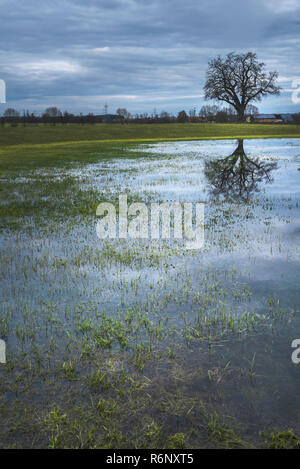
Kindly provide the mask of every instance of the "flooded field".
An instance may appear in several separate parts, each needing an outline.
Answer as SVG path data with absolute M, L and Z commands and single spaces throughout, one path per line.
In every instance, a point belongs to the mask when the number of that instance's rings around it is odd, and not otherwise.
M 289 139 L 196 141 L 120 146 L 112 144 L 109 154 L 94 155 L 95 162 L 87 164 L 67 162 L 57 167 L 35 168 L 0 175 L 0 338 L 6 342 L 6 364 L 0 364 L 0 447 L 161 448 L 269 447 L 300 447 L 300 407 L 298 401 L 300 366 L 292 361 L 292 341 L 300 337 L 300 139 Z M 204 202 L 204 247 L 196 250 L 186 249 L 184 241 L 175 239 L 98 239 L 96 232 L 96 207 L 102 201 L 118 204 L 119 194 L 127 194 L 129 206 L 132 202 Z

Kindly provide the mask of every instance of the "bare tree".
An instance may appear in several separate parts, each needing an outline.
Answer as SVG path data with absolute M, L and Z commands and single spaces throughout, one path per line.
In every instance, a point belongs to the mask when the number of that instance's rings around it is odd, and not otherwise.
M 258 62 L 256 54 L 251 52 L 243 54 L 235 54 L 231 51 L 224 60 L 219 56 L 209 62 L 205 85 L 204 87 L 206 99 L 214 99 L 225 102 L 234 107 L 236 109 L 240 122 L 244 119 L 246 107 L 253 101 L 260 101 L 263 96 L 272 95 L 276 95 L 280 93 L 280 88 L 275 83 L 278 76 L 278 72 L 274 71 L 268 73 L 264 71 L 265 65 L 263 62 Z
M 3 117 L 19 117 L 19 112 L 12 108 L 9 108 L 5 110 L 3 115 L 5 116 Z
M 126 108 L 118 108 L 116 111 L 116 113 L 122 121 L 124 120 L 128 120 L 130 116 L 130 114 L 127 110 Z
M 48 107 L 45 111 L 44 115 L 48 117 L 58 117 L 62 116 L 62 114 L 60 110 L 56 107 L 55 106 L 51 107 Z
M 178 122 L 183 123 L 187 122 L 188 121 L 188 117 L 185 111 L 183 110 L 179 112 L 178 111 L 177 120 Z
M 215 116 L 215 122 L 220 123 L 228 122 L 229 118 L 229 117 L 225 109 L 222 109 L 218 111 Z
M 292 115 L 293 121 L 295 124 L 300 124 L 300 113 L 296 113 Z
M 161 111 L 160 116 L 160 122 L 165 123 L 169 123 L 170 121 L 170 116 L 167 111 Z
M 199 116 L 207 120 L 212 120 L 216 117 L 215 116 L 220 110 L 219 106 L 215 105 L 204 105 L 206 106 L 202 106 L 199 113 Z
M 257 106 L 250 104 L 249 103 L 246 107 L 245 112 L 246 115 L 253 116 L 257 116 L 259 114 L 259 110 Z

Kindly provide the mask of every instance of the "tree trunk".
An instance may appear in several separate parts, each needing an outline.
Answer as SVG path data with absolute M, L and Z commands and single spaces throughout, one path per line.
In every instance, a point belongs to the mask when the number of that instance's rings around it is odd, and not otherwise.
M 245 118 L 245 109 L 238 108 L 240 109 L 237 109 L 238 116 L 238 120 L 239 122 L 243 122 Z
M 238 145 L 234 152 L 232 153 L 235 155 L 244 155 L 245 153 L 243 143 L 243 139 L 239 139 L 238 141 Z
M 238 122 L 243 122 L 245 119 L 245 110 L 246 106 L 239 102 L 237 102 L 234 106 L 235 109 L 237 113 L 237 118 Z

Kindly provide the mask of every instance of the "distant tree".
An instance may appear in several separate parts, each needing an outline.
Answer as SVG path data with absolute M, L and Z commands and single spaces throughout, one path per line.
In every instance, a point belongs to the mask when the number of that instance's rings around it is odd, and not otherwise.
M 165 123 L 169 123 L 171 119 L 170 120 L 170 116 L 168 112 L 166 111 L 162 111 L 160 114 L 160 122 Z
M 226 110 L 221 110 L 217 112 L 215 116 L 215 121 L 219 123 L 221 123 L 228 122 L 229 118 L 228 114 L 227 114 Z
M 225 102 L 234 107 L 241 122 L 244 118 L 246 109 L 249 104 L 254 101 L 260 101 L 263 96 L 272 95 L 278 95 L 281 88 L 275 85 L 278 74 L 275 70 L 267 74 L 264 70 L 265 64 L 262 62 L 258 62 L 256 54 L 251 52 L 243 54 L 235 54 L 231 51 L 224 60 L 219 56 L 209 62 L 205 85 L 204 87 L 206 99 L 214 99 Z
M 116 110 L 116 114 L 121 117 L 126 118 L 128 115 L 129 114 L 127 110 L 125 109 L 127 108 L 119 108 Z
M 96 119 L 93 113 L 88 113 L 88 116 L 87 114 L 86 119 L 87 123 L 91 124 L 95 124 L 96 123 Z
M 205 105 L 201 107 L 199 114 L 199 116 L 207 120 L 214 120 L 215 116 L 220 109 L 219 106 L 215 105 Z
M 292 116 L 294 123 L 299 124 L 300 124 L 300 113 L 295 113 L 297 114 L 293 114 Z
M 5 116 L 3 117 L 9 117 L 7 118 L 14 117 L 18 117 L 20 116 L 19 112 L 12 108 L 9 108 L 5 110 L 3 115 Z
M 246 115 L 250 116 L 254 116 L 254 117 L 258 115 L 259 114 L 259 110 L 257 106 L 250 104 L 249 103 L 246 107 L 245 112 Z
M 116 111 L 116 113 L 122 121 L 124 120 L 128 120 L 130 116 L 130 114 L 127 110 L 126 108 L 118 108 Z
M 54 106 L 50 107 L 49 107 L 45 110 L 44 115 L 48 117 L 61 117 L 62 115 L 61 111 L 56 107 Z
M 194 107 L 190 109 L 188 113 L 189 117 L 189 121 L 192 122 L 198 122 L 199 120 L 196 112 L 196 108 Z
M 179 112 L 177 116 L 177 121 L 181 123 L 187 122 L 188 121 L 188 117 L 185 111 L 183 110 Z
M 63 116 L 61 112 L 57 107 L 53 106 L 47 108 L 42 116 L 44 122 L 46 123 L 50 122 L 54 127 L 58 121 L 58 118 L 61 118 L 61 121 L 64 122 Z
M 238 117 L 235 109 L 231 106 L 227 106 L 222 109 L 222 111 L 226 112 L 227 116 L 227 121 L 229 122 L 233 122 L 237 121 Z
M 33 122 L 35 121 L 35 117 L 34 113 L 30 113 L 29 110 L 24 110 L 23 113 L 22 117 L 23 123 L 24 128 L 26 125 L 26 123 Z

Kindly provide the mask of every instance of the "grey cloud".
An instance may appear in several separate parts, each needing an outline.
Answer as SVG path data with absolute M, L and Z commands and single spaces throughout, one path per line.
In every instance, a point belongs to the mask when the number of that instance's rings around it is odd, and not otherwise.
M 162 102 L 167 110 L 173 111 L 203 105 L 202 90 L 208 59 L 218 54 L 225 54 L 232 50 L 238 51 L 255 50 L 268 67 L 277 69 L 282 76 L 288 80 L 300 75 L 298 62 L 300 39 L 299 27 L 300 15 L 297 0 L 201 0 L 98 0 L 65 0 L 39 1 L 1 0 L 0 78 L 6 79 L 9 101 L 19 108 L 30 107 L 41 110 L 46 104 L 57 104 L 75 111 L 89 111 L 98 112 L 102 101 L 109 100 L 117 106 L 124 105 L 134 112 L 148 111 L 155 106 L 160 107 Z M 280 100 L 276 97 L 262 102 L 260 108 L 286 106 L 287 111 L 293 108 L 286 95 Z

